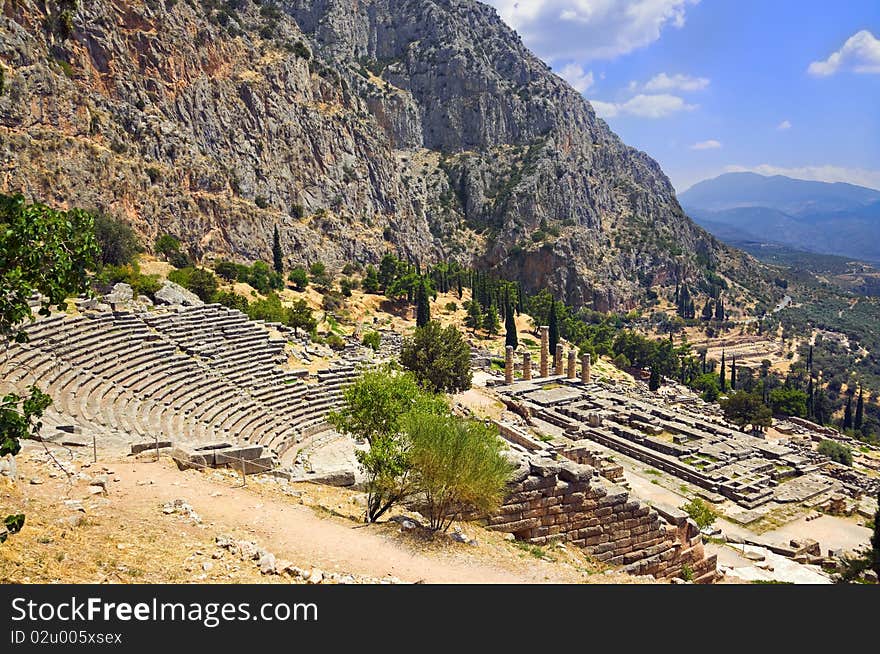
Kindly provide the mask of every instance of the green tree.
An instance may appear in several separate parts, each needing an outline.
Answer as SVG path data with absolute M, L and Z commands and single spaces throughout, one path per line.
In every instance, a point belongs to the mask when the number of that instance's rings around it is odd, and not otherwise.
M 67 297 L 86 292 L 89 288 L 89 269 L 93 268 L 101 253 L 96 237 L 95 216 L 82 210 L 56 211 L 43 204 L 27 204 L 21 195 L 0 195 L 0 336 L 19 342 L 27 342 L 27 336 L 21 325 L 34 317 L 29 301 L 34 292 L 41 295 L 40 315 L 48 315 L 53 307 L 65 306 Z M 40 432 L 43 412 L 51 405 L 51 398 L 35 386 L 31 386 L 26 397 L 11 392 L 0 399 L 0 457 L 19 454 L 22 440 L 36 436 Z M 24 523 L 24 514 L 17 513 L 5 517 L 2 522 L 4 531 L 0 543 L 7 538 L 6 534 L 19 532 Z
M 301 291 L 305 290 L 307 288 L 309 281 L 309 276 L 307 271 L 303 267 L 297 266 L 292 269 L 288 275 L 288 279 L 294 286 L 296 290 Z
M 409 458 L 412 469 L 414 493 L 422 504 L 431 529 L 435 531 L 445 531 L 464 510 L 487 514 L 498 508 L 503 500 L 507 483 L 514 467 L 502 456 L 503 445 L 498 436 L 497 427 L 491 427 L 481 422 L 455 417 L 421 413 L 408 413 L 403 420 L 404 431 L 409 443 Z
M 661 375 L 658 366 L 654 365 L 655 366 L 651 366 L 649 382 L 649 390 L 656 391 L 660 388 L 661 384 Z
M 720 395 L 720 391 L 717 374 L 712 373 L 706 373 L 696 378 L 690 385 L 696 390 L 701 391 L 703 400 L 711 403 L 716 401 Z
M 852 397 L 853 396 L 849 395 L 845 407 L 844 412 L 844 416 L 842 425 L 842 429 L 845 431 L 851 430 L 853 427 L 853 414 Z
M 199 268 L 183 268 L 172 271 L 168 276 L 169 280 L 180 285 L 195 294 L 204 302 L 212 302 L 219 286 L 216 276 L 211 271 Z
M 731 390 L 736 390 L 737 386 L 737 378 L 736 361 L 735 357 L 731 360 L 730 371 L 730 386 Z
M 311 265 L 309 270 L 311 283 L 317 286 L 325 289 L 329 287 L 331 282 L 330 277 L 327 271 L 326 266 L 323 262 L 318 261 L 312 264 Z
M 300 328 L 309 334 L 316 329 L 317 323 L 312 310 L 304 299 L 300 299 L 295 301 L 287 311 L 282 322 L 293 329 L 297 335 Z
M 96 214 L 89 219 L 93 227 L 92 233 L 97 241 L 99 249 L 99 263 L 103 265 L 123 266 L 133 262 L 136 255 L 143 249 L 137 236 L 131 226 L 126 223 L 116 220 L 103 214 Z M 40 205 L 31 205 L 35 207 Z
M 466 326 L 472 329 L 472 332 L 475 334 L 477 330 L 481 328 L 483 324 L 483 313 L 480 305 L 477 301 L 472 299 L 468 304 L 467 311 L 467 315 L 465 321 Z
M 781 387 L 770 390 L 769 397 L 770 406 L 773 412 L 779 415 L 799 417 L 806 417 L 807 413 L 807 393 L 793 388 L 785 387 Z
M 817 452 L 838 463 L 851 467 L 853 462 L 852 453 L 849 447 L 835 441 L 828 439 L 824 439 L 818 444 Z
M 374 294 L 378 293 L 380 289 L 378 273 L 376 269 L 373 265 L 368 265 L 365 270 L 364 277 L 361 284 L 362 288 L 365 293 Z
M 717 512 L 708 504 L 699 498 L 693 498 L 691 501 L 680 507 L 697 525 L 701 530 L 711 526 L 718 517 Z
M 163 257 L 166 261 L 170 261 L 174 255 L 180 253 L 180 241 L 175 237 L 166 233 L 159 236 L 155 241 L 154 248 L 157 254 Z
M 864 408 L 863 391 L 860 385 L 857 401 L 857 403 L 853 426 L 856 431 L 861 431 L 864 423 Z
M 376 522 L 391 506 L 411 494 L 410 469 L 406 443 L 402 437 L 402 418 L 411 411 L 438 416 L 448 413 L 448 405 L 443 397 L 424 391 L 412 374 L 398 372 L 387 366 L 364 372 L 354 383 L 343 391 L 343 402 L 341 408 L 330 413 L 327 420 L 340 432 L 364 439 L 370 447 L 365 451 L 358 450 L 357 457 L 366 474 L 367 505 L 366 518 L 368 522 Z
M 489 335 L 496 335 L 500 330 L 500 321 L 497 310 L 494 304 L 490 304 L 484 318 L 484 327 Z
M 428 294 L 425 281 L 421 279 L 418 285 L 416 296 L 416 326 L 419 328 L 423 327 L 430 322 L 430 308 Z
M 722 393 L 726 392 L 726 356 L 724 351 L 722 351 L 722 357 L 720 367 L 720 388 Z
M 505 308 L 505 345 L 513 347 L 515 350 L 518 346 L 518 336 L 513 308 L 509 302 L 508 302 Z
M 276 273 L 283 274 L 284 266 L 283 257 L 283 253 L 280 240 L 280 234 L 277 224 L 274 228 L 273 237 L 273 246 L 272 250 L 273 254 L 273 266 Z
M 470 347 L 460 332 L 452 324 L 444 328 L 433 320 L 423 327 L 416 329 L 413 337 L 404 340 L 400 360 L 405 369 L 412 371 L 419 383 L 432 392 L 445 392 L 452 393 L 469 389 L 471 385 L 472 377 L 470 366 Z
M 232 282 L 236 280 L 238 273 L 238 266 L 230 261 L 224 260 L 219 260 L 214 265 L 214 272 L 226 282 Z
M 747 425 L 751 425 L 753 431 L 759 431 L 768 427 L 772 424 L 772 413 L 769 407 L 765 406 L 759 397 L 745 391 L 734 391 L 726 398 L 721 400 L 720 404 L 726 420 L 744 430 Z
M 223 305 L 229 308 L 237 310 L 243 313 L 248 313 L 249 303 L 246 298 L 233 292 L 227 291 L 217 292 L 213 300 L 213 301 Z
M 557 304 L 555 298 L 551 303 L 548 321 L 549 331 L 549 344 L 550 354 L 555 364 L 556 350 L 560 337 L 557 310 Z

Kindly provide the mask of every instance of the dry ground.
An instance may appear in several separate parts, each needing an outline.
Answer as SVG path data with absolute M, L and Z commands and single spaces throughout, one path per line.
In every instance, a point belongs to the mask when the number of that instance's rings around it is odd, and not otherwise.
M 507 541 L 504 536 L 471 524 L 462 525 L 463 532 L 479 544 L 458 543 L 446 535 L 431 537 L 421 531 L 403 533 L 396 522 L 365 526 L 359 519 L 364 501 L 363 493 L 309 484 L 288 484 L 262 477 L 249 477 L 245 488 L 237 475 L 226 471 L 180 472 L 167 457 L 153 462 L 150 456 L 83 463 L 83 454 L 75 453 L 73 482 L 44 459 L 41 445 L 31 442 L 18 458 L 20 481 L 0 480 L 0 512 L 23 511 L 28 515 L 25 528 L 0 547 L 0 583 L 219 583 L 284 582 L 288 577 L 262 576 L 253 562 L 240 560 L 215 546 L 215 537 L 224 534 L 251 541 L 293 565 L 372 579 L 392 577 L 408 582 L 447 583 L 638 583 L 623 573 L 600 574 L 606 570 L 575 548 L 537 548 Z M 164 514 L 162 506 L 177 499 L 185 500 L 201 518 L 200 524 L 181 514 Z M 107 495 L 91 493 L 89 480 L 102 474 L 108 476 Z M 82 512 L 64 502 L 80 500 Z

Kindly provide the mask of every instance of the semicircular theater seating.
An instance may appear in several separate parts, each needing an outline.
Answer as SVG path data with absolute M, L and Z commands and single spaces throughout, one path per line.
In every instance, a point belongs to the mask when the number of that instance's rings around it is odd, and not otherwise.
M 272 335 L 266 325 L 251 321 L 243 313 L 215 304 L 138 313 L 122 311 L 83 314 L 78 316 L 55 315 L 35 322 L 26 330 L 31 340 L 25 344 L 8 343 L 2 384 L 5 388 L 22 390 L 34 382 L 52 397 L 55 410 L 84 424 L 97 425 L 129 435 L 134 440 L 155 439 L 189 442 L 230 441 L 263 445 L 278 455 L 326 422 L 327 413 L 341 403 L 343 389 L 358 375 L 353 366 L 342 366 L 317 373 L 317 383 L 306 383 L 300 374 L 286 368 L 285 339 Z

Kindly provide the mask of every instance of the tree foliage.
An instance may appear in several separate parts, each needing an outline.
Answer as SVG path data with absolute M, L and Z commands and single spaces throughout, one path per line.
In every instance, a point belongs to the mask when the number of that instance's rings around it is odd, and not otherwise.
M 104 214 L 96 214 L 91 217 L 94 227 L 94 236 L 99 248 L 99 257 L 98 262 L 102 265 L 110 265 L 121 266 L 131 264 L 134 260 L 137 254 L 143 250 L 141 243 L 131 226 Z M 41 205 L 32 205 L 36 207 Z
M 506 485 L 513 467 L 502 455 L 503 446 L 496 428 L 474 420 L 413 412 L 404 417 L 404 429 L 409 445 L 409 458 L 412 469 L 412 483 L 417 497 L 423 504 L 431 529 L 445 531 L 463 511 L 475 511 L 485 514 L 497 508 L 503 500 Z
M 828 439 L 824 439 L 819 444 L 817 450 L 819 453 L 838 463 L 848 466 L 852 466 L 853 462 L 852 451 L 846 446 L 836 441 Z
M 712 525 L 718 516 L 717 512 L 708 504 L 699 498 L 693 498 L 692 500 L 681 507 L 696 524 L 701 530 Z
M 413 336 L 404 340 L 400 360 L 402 365 L 413 373 L 421 385 L 430 391 L 452 393 L 469 389 L 471 385 L 472 377 L 470 366 L 470 347 L 460 332 L 452 325 L 443 327 L 434 320 L 423 327 L 416 329 Z
M 769 427 L 772 423 L 772 413 L 769 407 L 765 406 L 760 397 L 748 392 L 742 390 L 733 392 L 727 397 L 719 402 L 724 413 L 725 419 L 743 429 L 750 424 L 753 431 L 758 431 Z

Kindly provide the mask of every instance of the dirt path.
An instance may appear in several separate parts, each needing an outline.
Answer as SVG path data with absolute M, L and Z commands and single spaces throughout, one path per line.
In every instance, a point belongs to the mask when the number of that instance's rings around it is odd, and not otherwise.
M 157 513 L 157 505 L 180 498 L 186 500 L 201 517 L 217 531 L 243 532 L 278 557 L 328 570 L 376 577 L 393 576 L 405 581 L 435 583 L 512 583 L 569 582 L 581 580 L 581 574 L 575 570 L 553 565 L 531 558 L 521 561 L 513 551 L 500 562 L 482 561 L 482 544 L 467 552 L 467 545 L 424 552 L 418 550 L 418 543 L 408 543 L 387 525 L 361 525 L 347 519 L 317 515 L 315 509 L 298 504 L 296 498 L 268 493 L 253 482 L 246 488 L 234 487 L 228 479 L 218 481 L 197 472 L 182 473 L 164 463 L 139 462 L 115 466 L 121 481 L 112 487 L 113 504 L 122 504 L 139 514 Z

